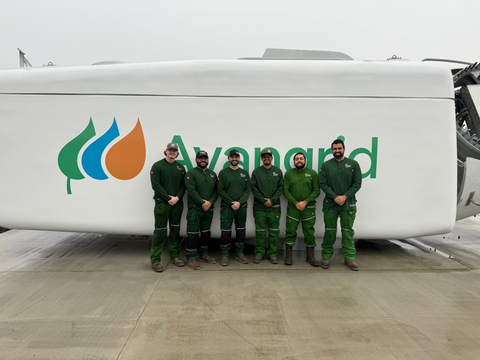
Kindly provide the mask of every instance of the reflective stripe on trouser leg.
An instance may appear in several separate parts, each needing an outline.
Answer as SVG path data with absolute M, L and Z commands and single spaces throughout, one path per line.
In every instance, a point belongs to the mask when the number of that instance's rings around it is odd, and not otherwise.
M 156 204 L 154 210 L 155 228 L 152 239 L 151 250 L 151 254 L 150 259 L 152 263 L 159 262 L 161 261 L 161 254 L 163 250 L 165 244 L 167 240 L 167 231 L 168 217 L 168 213 L 165 214 L 165 208 L 166 204 L 162 203 L 160 204 Z
M 268 239 L 268 248 L 267 255 L 270 257 L 277 257 L 278 253 L 279 231 L 280 220 L 281 214 L 279 211 L 272 211 L 267 215 L 268 223 L 268 230 L 269 234 Z
M 265 254 L 265 248 L 264 246 L 266 238 L 266 222 L 267 212 L 263 211 L 254 211 L 255 224 L 256 230 L 256 237 L 254 255 L 256 257 L 263 257 Z
M 321 246 L 322 248 L 322 258 L 330 259 L 333 255 L 334 251 L 333 246 L 336 240 L 337 229 L 338 215 L 338 211 L 332 209 L 324 208 L 323 211 L 324 215 L 325 231 L 323 241 Z
M 222 230 L 221 233 L 220 246 L 221 256 L 228 256 L 228 255 L 230 248 L 231 234 L 231 230 Z
M 200 256 L 208 255 L 208 244 L 210 240 L 211 236 L 211 231 L 209 230 L 203 230 L 201 231 L 200 240 L 200 246 L 199 250 L 200 252 Z
M 287 208 L 286 223 L 286 232 L 284 242 L 290 246 L 294 246 L 296 242 L 297 230 L 300 219 L 301 212 L 292 204 L 288 204 Z
M 356 210 L 345 210 L 339 212 L 340 218 L 340 222 L 342 234 L 342 241 L 343 255 L 345 260 L 349 261 L 355 259 L 355 255 L 356 251 L 354 243 L 354 233 L 353 226 L 356 215 Z
M 245 228 L 236 228 L 236 233 L 235 250 L 235 254 L 238 256 L 242 254 L 243 254 L 245 239 Z
M 304 244 L 308 247 L 315 247 L 316 243 L 314 234 L 315 230 L 314 227 L 316 220 L 315 209 L 310 209 L 306 208 L 302 213 L 302 217 L 301 221 L 302 225 L 302 229 L 304 236 Z
M 196 258 L 198 245 L 199 235 L 198 233 L 189 233 L 187 234 L 188 236 L 185 251 L 186 256 L 187 260 L 188 261 Z
M 170 226 L 170 234 L 169 241 L 170 259 L 179 258 L 180 242 L 180 236 L 179 238 L 181 217 L 183 209 L 183 202 L 179 201 L 173 206 L 168 205 L 170 208 L 169 220 Z

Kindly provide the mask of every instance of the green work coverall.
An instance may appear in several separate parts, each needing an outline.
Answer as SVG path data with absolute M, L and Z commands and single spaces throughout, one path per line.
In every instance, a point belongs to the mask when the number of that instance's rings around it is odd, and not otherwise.
M 251 188 L 254 195 L 254 214 L 256 230 L 256 241 L 254 253 L 255 257 L 264 257 L 265 253 L 264 242 L 265 244 L 267 227 L 269 232 L 268 253 L 268 257 L 276 257 L 278 253 L 279 229 L 279 225 L 281 212 L 280 203 L 280 197 L 283 192 L 283 173 L 278 167 L 272 166 L 268 169 L 261 165 L 253 171 L 251 181 Z M 266 199 L 270 199 L 272 206 L 268 207 L 264 205 L 267 201 Z
M 349 261 L 355 258 L 354 234 L 353 225 L 356 214 L 356 199 L 355 195 L 361 187 L 362 179 L 362 173 L 359 165 L 355 160 L 346 158 L 339 162 L 335 158 L 323 163 L 319 172 L 320 187 L 325 194 L 323 204 L 323 208 L 325 227 L 325 232 L 322 247 L 322 258 L 330 259 L 333 255 L 333 248 L 336 238 L 338 217 L 340 217 L 340 221 L 342 236 L 343 255 L 345 260 Z M 345 203 L 341 206 L 335 203 L 333 199 L 344 194 L 347 198 Z
M 183 202 L 182 198 L 185 192 L 185 186 L 184 181 L 185 173 L 185 169 L 183 165 L 176 161 L 170 164 L 165 158 L 153 164 L 151 171 L 151 182 L 154 193 L 155 206 L 154 210 L 155 224 L 155 228 L 152 240 L 151 253 L 151 263 L 160 262 L 161 258 L 161 253 L 167 240 L 167 223 L 169 223 L 170 229 L 169 250 L 171 259 L 179 257 L 180 237 L 179 239 L 180 224 L 183 207 Z M 170 197 L 169 195 L 176 196 L 180 199 L 176 204 L 172 206 L 168 204 Z
M 213 216 L 214 203 L 217 199 L 217 175 L 212 171 L 208 169 L 203 170 L 196 167 L 187 172 L 185 182 L 188 193 L 187 228 L 187 232 L 188 238 L 186 246 L 186 257 L 188 261 L 196 257 L 198 246 L 198 240 L 200 237 L 200 256 L 208 255 L 208 243 L 211 233 L 210 229 Z M 202 207 L 205 199 L 212 204 L 208 211 L 204 211 Z
M 314 234 L 314 226 L 316 219 L 315 211 L 316 209 L 316 203 L 315 199 L 319 196 L 320 192 L 318 175 L 314 170 L 307 168 L 300 170 L 294 168 L 287 171 L 285 175 L 284 188 L 284 195 L 288 201 L 287 211 L 285 243 L 291 246 L 295 246 L 298 225 L 301 221 L 304 238 L 304 242 L 307 247 L 315 247 L 316 245 Z M 303 211 L 298 210 L 295 205 L 300 201 L 306 201 L 307 205 Z
M 245 226 L 247 214 L 247 202 L 251 189 L 250 177 L 247 171 L 241 168 L 234 170 L 228 167 L 220 171 L 218 179 L 217 188 L 218 194 L 222 200 L 221 205 L 220 217 L 221 223 L 221 234 L 220 247 L 222 256 L 227 256 L 230 248 L 232 222 L 235 220 L 236 233 L 235 252 L 237 256 L 243 254 L 245 238 Z M 234 201 L 240 202 L 240 208 L 234 211 L 231 207 Z

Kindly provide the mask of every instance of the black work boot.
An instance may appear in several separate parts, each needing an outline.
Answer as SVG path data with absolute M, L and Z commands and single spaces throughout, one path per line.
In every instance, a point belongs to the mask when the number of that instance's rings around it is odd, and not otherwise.
M 286 248 L 285 261 L 284 260 L 285 265 L 292 265 L 292 259 L 293 251 L 293 247 L 287 244 L 285 244 Z
M 308 246 L 306 247 L 307 251 L 307 255 L 306 262 L 310 263 L 311 265 L 315 267 L 319 267 L 320 265 L 320 263 L 315 259 L 314 254 L 314 247 L 308 247 Z

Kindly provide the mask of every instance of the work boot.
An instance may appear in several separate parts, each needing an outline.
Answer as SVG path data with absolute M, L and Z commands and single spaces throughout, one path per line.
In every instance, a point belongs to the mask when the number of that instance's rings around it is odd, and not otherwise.
M 320 267 L 325 268 L 323 269 L 328 269 L 330 266 L 330 259 L 322 258 L 321 262 L 320 263 Z
M 174 264 L 176 266 L 181 267 L 185 266 L 185 264 L 182 259 L 178 258 L 173 258 L 175 259 L 170 259 L 170 263 Z
M 235 256 L 235 260 L 236 260 L 243 264 L 247 264 L 249 263 L 248 259 L 243 255 L 245 254 L 241 254 L 237 256 Z
M 202 255 L 204 256 L 200 256 L 200 261 L 206 262 L 207 263 L 214 264 L 216 263 L 216 259 L 212 257 L 211 257 L 208 255 Z
M 359 269 L 359 265 L 353 260 L 348 260 L 350 261 L 345 260 L 344 263 L 347 266 L 352 270 L 354 271 L 358 271 Z
M 285 265 L 292 265 L 292 259 L 293 251 L 293 247 L 287 244 L 285 244 L 286 248 L 285 261 L 284 260 Z
M 270 257 L 269 259 L 272 264 L 278 264 L 279 262 L 278 258 L 273 256 L 274 257 Z
M 262 257 L 256 256 L 255 255 L 253 262 L 253 263 L 258 264 L 260 264 L 262 260 Z
M 151 269 L 152 267 L 153 271 L 158 272 L 163 272 L 164 270 L 164 269 L 160 262 L 155 262 L 151 264 Z
M 314 247 L 308 247 L 308 246 L 306 247 L 307 251 L 307 255 L 306 262 L 310 263 L 311 265 L 315 267 L 319 267 L 320 265 L 320 263 L 315 259 L 314 254 Z
M 228 266 L 228 263 L 229 261 L 227 256 L 222 256 L 221 260 L 220 261 L 220 265 L 223 266 Z
M 196 259 L 192 259 L 188 261 L 187 264 L 188 267 L 194 270 L 199 270 L 200 268 L 200 266 Z

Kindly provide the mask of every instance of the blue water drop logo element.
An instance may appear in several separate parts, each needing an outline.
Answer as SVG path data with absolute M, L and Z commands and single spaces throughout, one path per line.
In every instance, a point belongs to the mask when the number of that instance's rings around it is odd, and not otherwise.
M 109 178 L 104 171 L 101 162 L 103 153 L 108 145 L 116 138 L 120 135 L 115 117 L 110 128 L 105 133 L 86 148 L 82 156 L 82 165 L 83 169 L 88 176 L 94 179 L 99 180 L 105 180 Z

